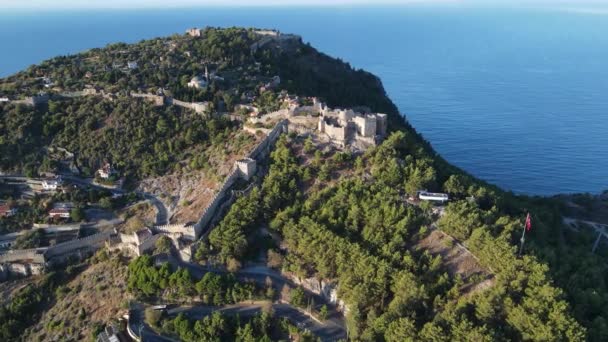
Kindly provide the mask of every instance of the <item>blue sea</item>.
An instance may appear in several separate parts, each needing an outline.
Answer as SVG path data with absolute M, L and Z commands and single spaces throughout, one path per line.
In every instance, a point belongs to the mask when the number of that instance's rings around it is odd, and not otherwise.
M 506 9 L 453 6 L 406 5 L 398 7 L 250 8 L 200 8 L 149 10 L 105 10 L 37 12 L 0 12 L 0 77 L 9 75 L 21 69 L 55 55 L 68 54 L 118 41 L 135 42 L 143 39 L 183 32 L 192 26 L 254 26 L 298 34 L 320 50 L 380 76 L 390 97 L 413 125 L 447 160 L 476 176 L 517 193 L 548 195 L 559 193 L 586 192 L 596 193 L 608 188 L 608 11 L 562 8 L 541 9 L 533 8 Z

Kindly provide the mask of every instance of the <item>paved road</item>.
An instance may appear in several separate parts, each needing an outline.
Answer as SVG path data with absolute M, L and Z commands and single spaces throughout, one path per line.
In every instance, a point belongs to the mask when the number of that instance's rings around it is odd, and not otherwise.
M 304 329 L 308 329 L 324 341 L 335 341 L 346 338 L 346 331 L 344 317 L 324 298 L 306 290 L 304 291 L 313 299 L 317 308 L 324 304 L 328 304 L 329 312 L 328 319 L 321 324 L 301 310 L 288 304 L 278 303 L 273 304 L 275 316 L 280 317 L 285 317 L 298 326 Z M 278 272 L 263 266 L 255 266 L 242 269 L 234 274 L 239 281 L 253 281 L 265 287 L 267 278 L 272 279 L 272 285 L 279 293 L 286 284 L 290 289 L 298 286 Z M 253 315 L 261 310 L 261 304 L 240 304 L 226 307 L 200 306 L 170 310 L 174 314 L 180 312 L 187 312 L 193 319 L 199 319 L 217 310 L 225 314 Z M 188 269 L 193 276 L 199 278 L 210 272 L 218 274 L 227 274 L 226 270 L 202 266 L 171 259 L 173 265 Z M 154 334 L 154 332 L 144 326 L 141 334 Z M 138 321 L 143 321 L 143 307 L 138 307 L 138 315 L 142 318 Z
M 144 323 L 144 306 L 140 304 L 136 304 L 134 309 L 130 311 L 130 315 L 128 323 L 131 330 L 137 336 L 141 337 L 143 342 L 176 342 L 172 339 L 164 336 L 159 335 Z
M 301 329 L 306 329 L 320 338 L 324 341 L 335 341 L 346 338 L 346 334 L 343 327 L 330 320 L 328 320 L 322 323 L 312 318 L 302 310 L 285 303 L 273 303 L 272 306 L 275 317 L 282 317 L 286 318 Z M 264 304 L 258 303 L 251 304 L 243 303 L 221 307 L 209 306 L 198 306 L 187 308 L 180 308 L 172 310 L 172 315 L 183 313 L 190 318 L 198 320 L 210 315 L 217 311 L 225 315 L 238 315 L 242 317 L 250 317 L 261 312 Z
M 168 224 L 169 216 L 170 216 L 166 207 L 162 201 L 155 196 L 151 194 L 143 192 L 135 192 L 142 196 L 147 200 L 153 205 L 155 206 L 156 210 L 156 225 L 164 225 Z
M 156 225 L 164 225 L 168 223 L 169 215 L 168 211 L 166 207 L 163 202 L 154 195 L 146 192 L 136 192 L 135 193 L 143 197 L 153 205 L 156 209 Z M 114 194 L 124 194 L 126 191 L 122 189 L 118 189 L 104 186 L 99 184 L 94 184 L 93 179 L 89 178 L 85 179 L 78 177 L 67 175 L 61 177 L 73 183 L 85 186 L 88 186 L 111 191 Z

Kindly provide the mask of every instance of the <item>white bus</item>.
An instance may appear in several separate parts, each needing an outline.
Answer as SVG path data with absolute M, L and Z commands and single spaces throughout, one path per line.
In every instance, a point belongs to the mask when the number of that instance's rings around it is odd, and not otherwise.
M 418 194 L 419 199 L 422 200 L 441 202 L 443 203 L 449 200 L 449 198 L 447 194 L 443 193 L 435 193 L 424 191 L 420 191 Z

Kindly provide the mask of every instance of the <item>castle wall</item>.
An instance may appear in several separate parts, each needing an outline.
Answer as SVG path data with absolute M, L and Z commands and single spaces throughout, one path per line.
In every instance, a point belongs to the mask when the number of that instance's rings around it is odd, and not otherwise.
M 149 100 L 150 100 L 157 106 L 163 106 L 165 103 L 165 97 L 161 95 L 157 95 L 144 93 L 137 93 L 133 92 L 129 95 L 134 98 L 143 98 Z
M 137 246 L 138 250 L 138 255 L 141 255 L 147 252 L 147 251 L 151 250 L 155 248 L 155 244 L 156 242 L 162 235 L 158 234 L 152 236 L 145 240 L 139 245 Z
M 208 106 L 207 102 L 194 103 L 181 101 L 173 98 L 171 98 L 167 100 L 169 104 L 170 104 L 193 110 L 197 113 L 203 113 L 207 110 Z
M 381 135 L 382 136 L 386 136 L 387 132 L 388 125 L 387 118 L 387 114 L 379 113 L 376 114 L 377 120 L 377 134 Z
M 175 224 L 171 225 L 155 226 L 152 230 L 157 233 L 162 234 L 169 234 L 167 235 L 176 234 L 180 234 L 184 237 L 193 240 L 195 239 L 194 228 L 193 226 L 188 226 L 181 224 Z
M 354 116 L 353 121 L 357 127 L 358 134 L 364 137 L 374 137 L 376 134 L 376 117 L 369 115 L 367 116 Z
M 10 263 L 20 261 L 28 261 L 34 263 L 39 263 L 44 264 L 46 260 L 45 261 L 44 249 L 26 249 L 22 250 L 10 250 L 0 254 L 0 264 L 5 263 Z
M 329 138 L 338 142 L 342 144 L 345 142 L 347 135 L 347 128 L 346 126 L 342 127 L 336 126 L 330 125 L 332 124 L 325 123 L 324 128 L 325 132 L 329 137 Z
M 62 243 L 56 245 L 48 248 L 45 253 L 45 257 L 50 259 L 51 258 L 70 253 L 80 249 L 89 248 L 99 248 L 109 239 L 112 234 L 116 234 L 115 230 L 114 229 L 99 233 L 86 237 Z
M 233 185 L 236 180 L 239 176 L 238 170 L 234 169 L 228 176 L 222 185 L 220 189 L 214 196 L 211 202 L 203 212 L 199 221 L 195 226 L 195 237 L 199 238 L 203 230 L 209 223 L 215 214 L 216 210 L 226 195 L 226 191 L 229 187 Z
M 0 265 L 0 282 L 5 281 L 8 277 L 8 267 L 1 264 Z
M 240 176 L 247 181 L 255 174 L 256 170 L 256 162 L 254 159 L 248 158 L 244 158 L 246 159 L 239 160 L 235 163 L 240 173 Z
M 226 178 L 224 182 L 207 207 L 203 212 L 199 221 L 194 227 L 196 238 L 199 238 L 214 216 L 226 198 L 228 190 L 241 175 L 240 171 L 236 167 Z M 288 120 L 283 120 L 278 123 L 262 141 L 249 153 L 247 157 L 256 160 L 262 159 L 270 152 L 270 147 L 278 138 L 282 133 L 287 131 Z

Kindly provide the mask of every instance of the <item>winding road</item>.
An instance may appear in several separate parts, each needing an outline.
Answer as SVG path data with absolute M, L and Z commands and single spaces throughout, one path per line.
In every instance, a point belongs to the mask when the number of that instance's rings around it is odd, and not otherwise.
M 340 312 L 336 311 L 334 306 L 324 298 L 305 289 L 306 294 L 314 299 L 315 306 L 319 307 L 325 304 L 330 309 L 327 320 L 320 322 L 301 309 L 286 303 L 272 303 L 273 310 L 276 317 L 284 317 L 301 329 L 306 329 L 320 338 L 324 341 L 337 341 L 343 339 L 347 336 L 344 318 Z M 182 307 L 170 310 L 170 314 L 174 315 L 182 312 L 194 319 L 199 319 L 209 315 L 216 311 L 229 315 L 250 316 L 262 311 L 262 304 L 254 303 L 242 303 L 220 307 L 203 305 L 190 307 Z M 234 274 L 239 281 L 253 281 L 265 287 L 268 278 L 272 281 L 272 285 L 279 294 L 283 287 L 287 286 L 291 289 L 297 287 L 295 283 L 278 272 L 263 266 L 255 266 L 242 269 Z M 137 309 L 133 311 L 133 319 L 129 321 L 133 331 L 137 334 L 140 328 L 145 341 L 171 341 L 171 339 L 157 335 L 153 330 L 143 324 L 143 315 L 144 309 L 142 305 L 137 305 Z M 171 258 L 172 265 L 188 269 L 194 277 L 200 278 L 209 272 L 220 274 L 229 273 L 224 270 L 184 262 Z
M 300 329 L 307 330 L 320 338 L 324 341 L 335 341 L 346 338 L 345 329 L 341 326 L 335 324 L 330 320 L 323 322 L 314 319 L 303 310 L 286 303 L 272 303 L 273 312 L 275 317 L 281 317 L 286 318 Z M 238 315 L 241 317 L 251 317 L 263 311 L 264 303 L 255 303 L 251 304 L 245 303 L 240 303 L 232 305 L 219 307 L 209 306 L 197 306 L 189 308 L 182 307 L 172 310 L 171 314 L 184 313 L 188 318 L 198 320 L 210 315 L 217 311 L 225 315 Z

